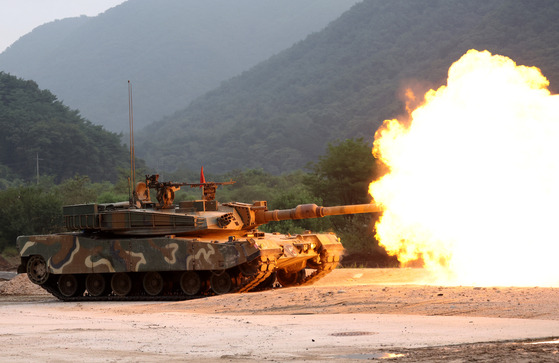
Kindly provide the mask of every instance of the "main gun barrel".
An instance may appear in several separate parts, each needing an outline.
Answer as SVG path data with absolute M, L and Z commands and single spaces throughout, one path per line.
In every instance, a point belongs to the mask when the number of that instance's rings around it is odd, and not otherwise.
M 315 204 L 303 204 L 291 209 L 276 210 L 270 211 L 264 211 L 261 215 L 262 219 L 258 221 L 259 224 L 263 224 L 272 221 L 318 218 L 326 216 L 335 215 L 355 214 L 364 213 L 373 213 L 382 212 L 382 209 L 378 206 L 374 204 L 345 205 L 341 206 L 326 207 L 318 206 Z

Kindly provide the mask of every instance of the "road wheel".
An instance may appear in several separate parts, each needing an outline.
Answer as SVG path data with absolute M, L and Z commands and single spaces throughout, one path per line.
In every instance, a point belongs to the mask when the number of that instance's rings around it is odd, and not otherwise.
M 132 282 L 131 278 L 129 274 L 124 272 L 119 272 L 121 273 L 116 273 L 112 276 L 111 281 L 111 287 L 114 293 L 119 296 L 125 296 L 129 294 L 132 288 Z
M 92 274 L 89 274 L 86 279 L 85 283 L 87 291 L 88 291 L 89 295 L 94 297 L 107 295 L 110 292 L 108 288 L 108 284 L 105 277 L 101 274 L 96 273 Z
M 217 294 L 225 294 L 231 291 L 233 285 L 231 277 L 225 270 L 217 274 L 215 273 L 211 274 L 210 281 L 211 289 Z
M 66 297 L 72 297 L 80 295 L 83 291 L 82 289 L 80 292 L 80 285 L 78 279 L 75 275 L 71 274 L 64 274 L 59 277 L 58 282 L 58 288 L 61 294 Z
M 45 260 L 42 256 L 35 255 L 30 257 L 27 263 L 27 270 L 28 278 L 34 283 L 40 285 L 45 283 L 48 279 L 50 274 Z
M 180 278 L 180 285 L 183 292 L 187 295 L 191 296 L 195 295 L 199 293 L 201 289 L 201 281 L 200 277 L 198 273 L 194 271 L 185 271 Z
M 160 273 L 156 272 L 147 272 L 144 276 L 143 281 L 143 285 L 144 291 L 148 294 L 152 296 L 159 295 L 162 291 L 164 286 L 164 282 L 162 277 Z
M 299 271 L 294 272 L 290 272 L 286 270 L 281 270 L 277 271 L 277 281 L 284 287 L 294 286 L 297 285 L 303 281 L 305 276 L 305 271 L 304 269 Z

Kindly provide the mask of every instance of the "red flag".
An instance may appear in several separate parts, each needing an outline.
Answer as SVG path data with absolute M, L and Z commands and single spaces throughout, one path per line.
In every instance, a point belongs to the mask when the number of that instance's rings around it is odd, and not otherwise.
M 206 182 L 205 180 L 203 166 L 201 167 L 200 178 L 200 183 L 204 183 Z

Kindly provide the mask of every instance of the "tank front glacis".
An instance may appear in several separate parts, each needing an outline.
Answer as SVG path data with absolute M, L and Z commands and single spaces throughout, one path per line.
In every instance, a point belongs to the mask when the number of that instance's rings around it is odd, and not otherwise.
M 220 204 L 213 199 L 217 185 L 233 183 L 203 183 L 193 184 L 159 183 L 156 176 L 148 176 L 145 183 L 139 183 L 131 202 L 66 206 L 63 211 L 68 233 L 17 237 L 17 246 L 21 256 L 20 272 L 26 272 L 31 280 L 62 300 L 120 299 L 184 299 L 223 293 L 255 291 L 272 287 L 276 282 L 283 286 L 289 286 L 313 283 L 337 266 L 344 249 L 335 234 L 307 233 L 293 236 L 259 231 L 257 227 L 272 220 L 314 218 L 326 215 L 371 212 L 378 211 L 375 206 L 318 207 L 314 205 L 303 205 L 290 210 L 268 211 L 266 202 L 261 201 L 250 204 L 236 202 Z M 185 185 L 203 188 L 205 200 L 183 202 L 173 206 L 174 191 Z M 158 203 L 150 202 L 149 188 L 157 189 Z

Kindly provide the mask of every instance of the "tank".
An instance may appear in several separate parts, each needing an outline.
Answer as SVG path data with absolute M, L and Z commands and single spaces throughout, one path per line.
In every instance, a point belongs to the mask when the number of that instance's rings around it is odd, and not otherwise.
M 344 250 L 339 238 L 334 233 L 313 233 L 309 231 L 295 235 L 261 232 L 258 227 L 271 221 L 313 218 L 334 215 L 381 212 L 375 204 L 322 207 L 312 204 L 299 205 L 291 209 L 279 210 L 268 210 L 266 201 L 217 203 L 215 193 L 218 186 L 235 182 L 170 183 L 158 181 L 158 175 L 150 175 L 144 182 L 138 183 L 129 201 L 120 203 L 71 205 L 62 207 L 67 232 L 48 235 L 21 236 L 16 239 L 21 261 L 18 272 L 27 274 L 30 280 L 61 300 L 180 300 L 234 292 L 258 291 L 280 285 L 284 287 L 311 284 L 337 267 Z M 203 189 L 202 200 L 185 201 L 174 204 L 174 192 L 184 186 Z M 151 190 L 156 193 L 156 202 L 150 199 Z

